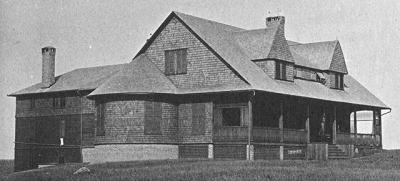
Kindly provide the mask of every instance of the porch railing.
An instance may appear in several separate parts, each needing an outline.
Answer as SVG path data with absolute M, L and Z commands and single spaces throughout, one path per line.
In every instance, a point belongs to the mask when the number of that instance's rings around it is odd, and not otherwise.
M 248 141 L 248 127 L 220 127 L 214 129 L 214 135 L 213 140 L 217 142 L 243 142 Z M 281 136 L 280 129 L 278 128 L 254 127 L 252 130 L 252 141 L 260 143 L 281 143 Z M 303 130 L 287 129 L 283 129 L 283 143 L 303 144 L 307 143 L 306 136 L 307 132 Z
M 336 139 L 336 143 L 339 144 L 351 144 L 363 146 L 379 146 L 380 144 L 380 135 L 368 134 L 364 134 L 346 133 L 337 133 Z
M 214 133 L 213 140 L 219 142 L 240 142 L 247 141 L 248 139 L 248 127 L 218 127 L 213 130 Z
M 257 142 L 274 143 L 279 143 L 280 141 L 280 129 L 278 128 L 270 128 L 254 127 L 253 130 L 252 134 L 253 138 L 253 141 Z
M 290 143 L 303 144 L 307 143 L 307 132 L 304 130 L 286 129 L 284 129 L 283 132 L 283 139 L 284 143 Z

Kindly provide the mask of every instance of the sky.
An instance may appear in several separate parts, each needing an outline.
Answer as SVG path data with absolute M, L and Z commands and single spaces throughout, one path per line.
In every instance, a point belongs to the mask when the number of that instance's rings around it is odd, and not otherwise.
M 275 1 L 257 0 L 248 1 L 242 0 L 191 0 L 173 1 L 163 0 L 131 1 L 115 0 L 111 1 L 75 0 L 40 0 L 18 1 L 0 0 L 0 159 L 9 159 L 13 158 L 15 128 L 15 98 L 6 95 L 41 81 L 41 48 L 47 46 L 53 46 L 57 48 L 56 57 L 56 76 L 77 68 L 124 63 L 130 62 L 149 37 L 172 11 L 177 11 L 247 29 L 264 28 L 266 16 L 279 14 L 285 16 L 285 33 L 287 39 L 304 43 L 333 40 L 339 40 L 344 53 L 349 73 L 393 110 L 382 118 L 383 130 L 383 146 L 387 149 L 400 149 L 400 68 L 400 1 L 396 0 L 387 1 L 375 0 L 354 0 L 350 1 L 340 0 L 321 1 L 317 0 L 302 0 L 298 1 L 284 0 Z

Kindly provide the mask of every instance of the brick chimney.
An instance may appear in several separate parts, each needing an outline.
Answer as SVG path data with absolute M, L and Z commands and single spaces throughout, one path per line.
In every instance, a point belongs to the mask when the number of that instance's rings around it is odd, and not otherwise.
M 42 49 L 42 88 L 47 88 L 54 84 L 55 82 L 55 57 L 56 49 L 53 47 L 45 47 L 43 48 Z

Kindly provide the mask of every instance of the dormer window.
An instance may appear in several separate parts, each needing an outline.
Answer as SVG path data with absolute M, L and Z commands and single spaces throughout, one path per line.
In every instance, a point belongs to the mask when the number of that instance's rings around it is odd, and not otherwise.
M 187 72 L 187 49 L 178 49 L 174 50 L 169 50 L 165 51 L 165 75 L 169 75 L 186 74 Z
M 333 77 L 334 77 L 334 81 L 331 82 L 335 84 L 332 85 L 332 88 L 343 90 L 344 86 L 343 78 L 343 74 L 335 73 Z
M 275 64 L 276 65 L 275 68 L 275 79 L 283 80 L 287 80 L 287 63 L 278 61 L 276 61 Z

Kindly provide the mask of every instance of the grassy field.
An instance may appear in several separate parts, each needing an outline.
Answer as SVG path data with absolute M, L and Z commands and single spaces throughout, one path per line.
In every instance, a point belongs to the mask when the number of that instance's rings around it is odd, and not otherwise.
M 73 175 L 73 172 L 84 164 L 65 165 L 22 172 L 11 174 L 6 177 L 7 180 L 219 180 L 314 180 L 400 180 L 400 149 L 393 151 L 387 151 L 368 157 L 346 160 L 316 161 L 302 161 L 304 160 L 293 161 L 288 160 L 282 161 L 244 161 L 200 160 L 173 160 L 153 161 L 119 162 L 89 165 L 87 166 L 92 172 L 79 175 Z

